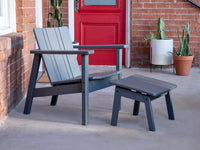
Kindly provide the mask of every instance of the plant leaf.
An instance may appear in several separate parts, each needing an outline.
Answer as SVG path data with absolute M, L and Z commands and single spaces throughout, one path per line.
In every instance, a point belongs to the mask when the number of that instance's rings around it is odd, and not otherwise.
M 50 21 L 47 21 L 47 27 L 51 27 L 51 25 Z
M 55 10 L 56 7 L 56 3 L 55 0 L 51 0 L 51 4 Z
M 63 1 L 64 0 L 59 0 L 59 2 L 58 6 L 62 6 L 61 5 Z
M 150 43 L 152 39 L 156 39 L 154 34 L 151 32 L 150 32 L 148 37 L 144 38 L 143 42 L 146 42 L 146 45 L 149 41 Z
M 58 0 L 55 0 L 56 4 L 55 2 L 55 5 L 58 6 Z

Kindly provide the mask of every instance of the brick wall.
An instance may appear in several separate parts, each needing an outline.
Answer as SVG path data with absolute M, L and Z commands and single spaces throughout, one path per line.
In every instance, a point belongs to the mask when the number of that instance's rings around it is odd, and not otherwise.
M 34 36 L 32 30 L 35 26 L 35 0 L 16 0 L 16 25 L 17 33 L 13 33 L 1 36 L 0 37 L 0 94 L 0 120 L 6 116 L 9 111 L 23 98 L 26 93 L 29 80 L 31 66 L 32 64 L 32 57 L 29 53 L 30 50 L 35 48 L 35 41 Z
M 172 1 L 166 0 L 132 0 L 131 29 L 131 66 L 144 67 L 149 65 L 150 50 L 150 46 L 142 42 L 144 38 L 148 35 L 151 30 L 156 36 L 156 26 L 157 20 L 160 16 L 164 18 L 166 27 L 165 32 L 167 38 L 172 38 L 174 41 L 174 47 L 178 49 L 179 43 L 176 30 L 182 31 L 185 25 L 189 20 L 191 27 L 190 49 L 194 57 L 193 66 L 200 66 L 200 9 L 185 0 L 170 0 Z
M 42 3 L 43 8 L 42 6 L 43 11 L 42 9 L 43 13 L 43 27 L 47 27 L 47 22 L 49 18 L 50 21 L 52 25 L 54 23 L 52 22 L 53 20 L 51 16 L 48 17 L 48 13 L 51 12 L 53 12 L 54 11 L 52 6 L 51 5 L 50 0 L 43 0 Z M 68 26 L 68 0 L 63 0 L 63 2 L 60 8 L 61 11 L 63 15 L 63 26 Z

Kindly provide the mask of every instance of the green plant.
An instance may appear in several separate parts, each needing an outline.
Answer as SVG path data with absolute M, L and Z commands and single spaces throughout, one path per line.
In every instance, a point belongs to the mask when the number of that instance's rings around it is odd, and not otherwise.
M 60 11 L 60 7 L 62 3 L 63 0 L 51 0 L 51 5 L 53 6 L 54 12 L 51 12 L 47 15 L 51 15 L 53 18 L 53 27 L 57 26 L 56 25 L 56 19 L 58 23 L 58 27 L 62 27 L 63 26 L 62 13 Z M 50 27 L 51 27 L 51 24 L 49 20 L 48 19 L 47 26 Z
M 147 42 L 149 42 L 153 39 L 156 39 L 155 35 L 151 32 L 150 32 L 148 37 L 144 38 L 143 42 L 149 43 Z
M 161 16 L 158 20 L 157 25 L 157 37 L 155 37 L 155 35 L 151 32 L 150 32 L 148 37 L 144 38 L 143 42 L 147 42 L 145 43 L 150 42 L 151 42 L 152 39 L 160 39 L 164 40 L 165 38 L 165 34 L 164 29 L 165 31 L 165 25 L 164 20 Z
M 73 43 L 72 41 L 73 44 L 77 43 L 76 39 L 74 39 Z
M 179 42 L 180 42 L 180 45 L 177 51 L 175 48 L 174 51 L 172 54 L 178 56 L 189 56 L 191 55 L 189 47 L 190 37 L 190 26 L 189 21 L 185 26 L 183 30 L 182 37 L 182 41 L 179 34 L 179 30 L 177 30 Z

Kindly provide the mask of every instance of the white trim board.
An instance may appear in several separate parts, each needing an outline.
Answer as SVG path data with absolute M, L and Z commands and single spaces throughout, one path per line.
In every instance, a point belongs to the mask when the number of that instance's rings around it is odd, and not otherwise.
M 42 16 L 42 0 L 35 0 L 35 11 L 36 23 L 36 27 L 42 28 L 43 27 Z M 39 67 L 39 71 L 43 71 L 44 70 L 42 66 L 43 62 L 42 64 L 42 59 Z M 36 49 L 38 49 L 38 46 L 36 42 Z
M 69 0 L 68 3 L 69 6 L 68 7 L 69 16 L 68 17 L 69 27 L 69 31 L 71 36 L 72 42 L 74 39 L 74 0 Z

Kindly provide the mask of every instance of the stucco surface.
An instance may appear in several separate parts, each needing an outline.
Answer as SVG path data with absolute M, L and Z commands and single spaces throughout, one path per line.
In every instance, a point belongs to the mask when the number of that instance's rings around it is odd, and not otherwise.
M 125 77 L 136 73 L 175 83 L 179 86 L 171 92 L 172 101 L 174 107 L 175 117 L 174 121 L 168 120 L 167 111 L 164 96 L 152 102 L 154 116 L 156 129 L 155 133 L 148 130 L 144 104 L 141 104 L 141 108 L 138 116 L 131 116 L 133 107 L 134 101 L 126 98 L 122 98 L 122 106 L 119 113 L 118 126 L 114 127 L 110 125 L 114 92 L 114 86 L 90 94 L 89 125 L 85 126 L 81 126 L 81 94 L 73 94 L 60 96 L 57 106 L 50 106 L 50 97 L 35 98 L 33 104 L 31 115 L 26 115 L 22 114 L 25 101 L 24 99 L 9 115 L 5 121 L 1 123 L 0 130 L 0 150 L 77 150 L 81 149 L 90 150 L 102 150 L 106 149 L 111 150 L 113 149 L 118 150 L 134 150 L 132 149 L 145 150 L 198 150 L 200 146 L 200 117 L 200 68 L 193 68 L 189 76 L 177 76 L 172 73 L 172 70 L 156 70 L 154 69 L 152 73 L 147 69 L 142 69 L 133 68 L 129 69 L 124 69 L 123 77 Z M 108 67 L 101 67 L 100 71 L 103 69 L 111 69 Z M 47 84 L 38 84 L 38 86 L 47 86 Z M 92 70 L 93 71 L 97 70 L 95 66 Z

